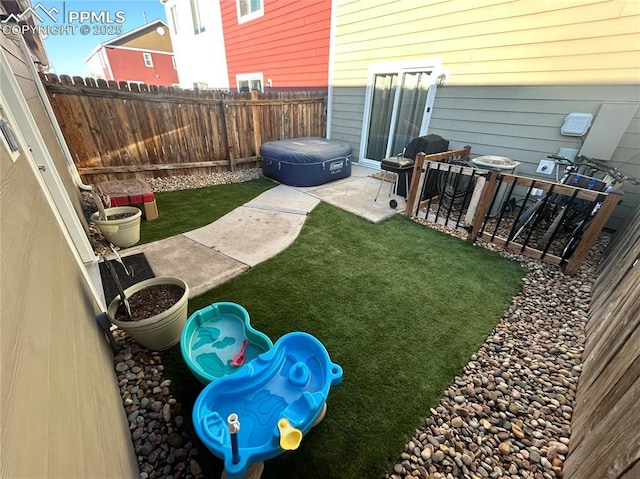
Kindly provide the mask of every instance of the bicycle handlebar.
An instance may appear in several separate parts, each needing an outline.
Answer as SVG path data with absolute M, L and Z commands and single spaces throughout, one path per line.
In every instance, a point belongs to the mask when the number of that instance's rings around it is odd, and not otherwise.
M 572 164 L 570 160 L 568 158 L 559 156 L 557 155 L 547 155 L 547 158 L 556 160 L 557 163 L 565 164 L 564 163 L 568 164 Z
M 618 170 L 617 168 L 606 165 L 595 159 L 582 155 L 577 156 L 573 162 L 567 158 L 556 155 L 548 155 L 547 158 L 553 159 L 558 164 L 569 166 L 586 166 L 595 170 L 606 173 L 615 179 L 618 183 L 630 182 L 635 185 L 640 185 L 640 180 L 630 176 Z

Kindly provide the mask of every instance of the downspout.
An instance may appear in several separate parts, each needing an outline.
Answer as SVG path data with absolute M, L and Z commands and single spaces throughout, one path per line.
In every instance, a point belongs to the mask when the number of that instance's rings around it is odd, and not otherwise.
M 54 113 L 52 109 L 42 82 L 29 53 L 23 37 L 19 36 L 17 43 L 30 72 L 34 79 L 34 83 L 45 108 L 45 110 L 53 127 L 57 140 L 61 147 L 64 156 L 66 160 L 75 184 L 82 190 L 87 191 L 92 191 L 92 186 L 84 184 L 73 161 L 72 155 L 67 145 Z

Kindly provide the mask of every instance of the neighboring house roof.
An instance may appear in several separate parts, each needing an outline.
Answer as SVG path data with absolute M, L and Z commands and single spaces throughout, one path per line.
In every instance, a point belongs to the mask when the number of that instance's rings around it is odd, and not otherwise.
M 102 48 L 105 47 L 113 48 L 130 46 L 144 49 L 148 49 L 158 51 L 164 51 L 168 53 L 173 53 L 169 32 L 168 25 L 161 20 L 158 19 L 104 42 L 97 45 L 86 58 L 86 62 Z M 135 45 L 136 41 L 146 35 L 159 29 L 163 28 L 166 33 L 166 42 L 163 44 L 155 42 L 153 45 Z
M 129 32 L 125 33 L 106 42 L 102 45 L 123 45 L 127 43 L 135 38 L 145 35 L 151 31 L 158 29 L 160 27 L 165 28 L 168 34 L 168 25 L 162 21 L 158 19 L 135 29 Z

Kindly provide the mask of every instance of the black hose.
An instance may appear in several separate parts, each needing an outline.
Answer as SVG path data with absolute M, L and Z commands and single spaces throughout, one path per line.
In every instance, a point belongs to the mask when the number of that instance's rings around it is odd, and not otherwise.
M 460 209 L 464 209 L 470 200 L 472 191 L 475 186 L 475 176 L 471 175 L 464 175 L 456 173 L 444 171 L 440 171 L 437 180 L 437 185 L 440 201 L 448 207 Z M 473 167 L 469 162 L 461 160 L 450 160 L 445 162 L 451 165 L 465 167 Z

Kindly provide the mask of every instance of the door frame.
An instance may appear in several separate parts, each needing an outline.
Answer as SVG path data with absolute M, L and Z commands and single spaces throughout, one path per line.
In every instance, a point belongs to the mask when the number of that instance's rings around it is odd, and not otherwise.
M 359 151 L 359 164 L 379 169 L 380 161 L 367 158 L 365 156 L 373 98 L 373 89 L 375 74 L 394 73 L 398 75 L 399 82 L 394 93 L 394 107 L 391 120 L 390 131 L 392 131 L 397 119 L 397 110 L 396 106 L 400 96 L 400 82 L 403 74 L 427 70 L 433 71 L 430 77 L 432 81 L 428 90 L 426 103 L 419 135 L 423 136 L 427 133 L 433 109 L 437 87 L 436 81 L 441 69 L 441 60 L 437 58 L 426 58 L 415 60 L 406 60 L 394 62 L 372 63 L 368 68 L 361 136 Z M 393 154 L 387 151 L 387 155 Z

